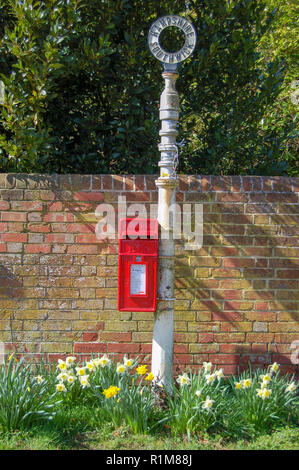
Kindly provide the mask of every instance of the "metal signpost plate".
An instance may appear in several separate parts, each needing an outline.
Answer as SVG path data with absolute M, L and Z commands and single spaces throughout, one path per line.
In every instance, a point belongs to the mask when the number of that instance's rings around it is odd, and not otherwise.
M 194 50 L 196 43 L 196 31 L 191 22 L 179 16 L 172 15 L 168 15 L 158 19 L 151 25 L 148 36 L 148 44 L 151 52 L 157 59 L 165 64 L 177 64 L 188 58 Z M 169 52 L 164 50 L 161 45 L 159 39 L 161 32 L 168 27 L 178 27 L 185 35 L 185 42 L 182 48 L 176 52 Z

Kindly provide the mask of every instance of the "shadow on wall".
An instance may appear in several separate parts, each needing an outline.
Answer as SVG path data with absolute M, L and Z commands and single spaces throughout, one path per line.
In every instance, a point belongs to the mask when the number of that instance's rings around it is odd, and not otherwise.
M 277 203 L 268 202 L 264 193 L 257 194 L 251 193 L 252 201 L 247 206 L 247 213 L 244 212 L 244 204 L 228 204 L 227 209 L 225 203 L 215 204 L 216 212 L 210 213 L 204 211 L 204 228 L 203 247 L 198 251 L 183 251 L 183 245 L 178 248 L 179 256 L 176 257 L 176 299 L 189 301 L 189 311 L 195 311 L 198 324 L 198 346 L 194 345 L 195 357 L 198 364 L 208 360 L 220 366 L 225 365 L 234 373 L 247 368 L 249 362 L 255 367 L 265 367 L 275 361 L 281 364 L 284 371 L 298 373 L 298 365 L 290 363 L 291 343 L 287 336 L 294 338 L 297 332 L 299 275 L 298 254 L 294 252 L 292 260 L 292 248 L 298 245 L 299 230 L 296 226 L 299 213 L 298 206 L 293 207 L 292 193 L 279 195 Z

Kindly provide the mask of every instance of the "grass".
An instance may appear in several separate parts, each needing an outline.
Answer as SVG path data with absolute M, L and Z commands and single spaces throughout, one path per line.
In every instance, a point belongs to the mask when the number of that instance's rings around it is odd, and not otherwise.
M 299 450 L 299 428 L 294 426 L 281 428 L 269 435 L 263 435 L 251 440 L 226 441 L 220 436 L 197 435 L 188 440 L 187 436 L 172 437 L 167 431 L 158 435 L 134 435 L 129 428 L 124 426 L 115 428 L 110 422 L 99 428 L 97 420 L 97 409 L 79 406 L 69 410 L 63 410 L 55 417 L 53 421 L 43 426 L 34 427 L 29 431 L 17 431 L 13 433 L 0 433 L 0 450 L 135 450 L 268 450 Z

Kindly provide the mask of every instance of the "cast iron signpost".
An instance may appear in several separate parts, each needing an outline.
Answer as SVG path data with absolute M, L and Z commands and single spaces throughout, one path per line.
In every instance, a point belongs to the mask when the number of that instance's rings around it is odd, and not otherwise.
M 178 149 L 176 141 L 179 112 L 179 97 L 175 87 L 175 83 L 178 76 L 177 68 L 179 63 L 191 56 L 196 44 L 196 32 L 194 26 L 187 19 L 174 15 L 168 15 L 158 19 L 151 25 L 148 36 L 148 45 L 153 55 L 163 63 L 164 69 L 162 75 L 165 81 L 165 88 L 160 97 L 161 142 L 158 147 L 161 154 L 160 165 L 160 177 L 155 181 L 159 191 L 158 204 L 158 220 L 161 230 L 161 237 L 159 245 L 159 258 L 157 278 L 157 307 L 154 320 L 152 351 L 152 371 L 156 380 L 169 388 L 172 379 L 173 367 L 173 341 L 174 319 L 174 242 L 173 238 L 174 218 L 171 209 L 175 204 L 175 195 L 178 182 L 176 171 L 178 160 Z M 185 38 L 185 42 L 181 49 L 176 52 L 169 52 L 163 49 L 159 40 L 161 32 L 167 27 L 176 27 L 183 31 Z

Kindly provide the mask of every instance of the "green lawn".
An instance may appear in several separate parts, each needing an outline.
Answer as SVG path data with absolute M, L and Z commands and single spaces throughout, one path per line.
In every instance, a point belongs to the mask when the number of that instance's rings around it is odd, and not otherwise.
M 84 407 L 79 407 L 70 412 L 66 412 L 56 417 L 53 422 L 43 426 L 35 427 L 30 431 L 7 433 L 0 433 L 0 450 L 75 450 L 173 450 L 282 450 L 299 450 L 299 428 L 294 426 L 282 428 L 269 435 L 263 435 L 251 440 L 228 441 L 219 436 L 199 435 L 188 440 L 187 436 L 172 436 L 166 431 L 158 435 L 134 435 L 128 427 L 120 427 L 116 429 L 110 424 L 103 425 L 99 428 L 94 411 Z

